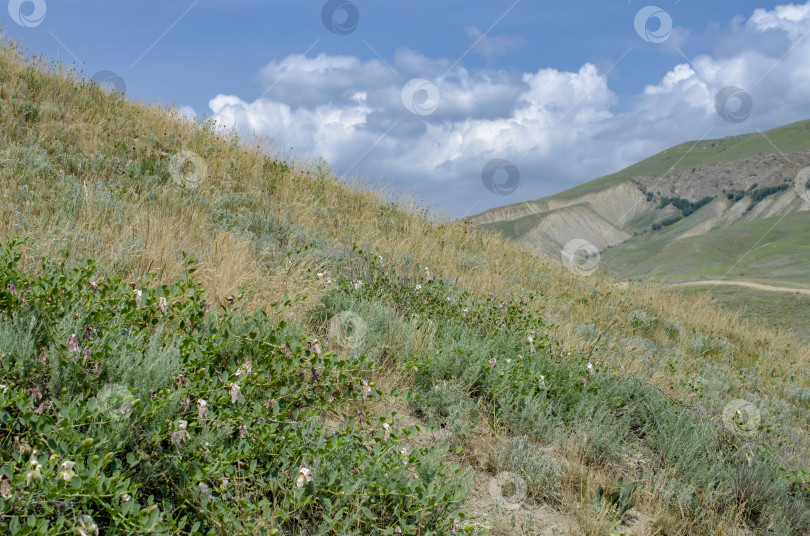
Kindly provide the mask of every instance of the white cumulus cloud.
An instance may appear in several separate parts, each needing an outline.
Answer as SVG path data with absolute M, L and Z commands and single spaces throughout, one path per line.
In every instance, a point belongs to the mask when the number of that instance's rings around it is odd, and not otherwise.
M 735 19 L 718 42 L 714 53 L 701 55 L 673 66 L 660 80 L 645 87 L 640 94 L 619 96 L 610 89 L 606 72 L 587 62 L 574 72 L 548 68 L 523 73 L 483 68 L 470 70 L 445 58 L 428 57 L 409 49 L 396 50 L 390 62 L 321 53 L 314 58 L 292 55 L 264 66 L 256 76 L 266 94 L 251 103 L 233 95 L 218 95 L 209 102 L 214 118 L 223 125 L 284 140 L 300 152 L 327 159 L 338 171 L 391 181 L 400 190 L 415 191 L 430 203 L 460 216 L 503 204 L 541 197 L 618 169 L 669 146 L 690 139 L 719 137 L 770 127 L 810 117 L 810 37 L 810 2 L 757 10 L 747 19 Z M 521 171 L 520 185 L 512 195 L 503 198 L 485 189 L 480 175 L 485 165 L 494 158 L 508 159 Z M 412 114 L 403 103 L 402 89 L 413 78 L 425 79 L 434 86 L 439 99 L 432 114 Z M 727 122 L 717 112 L 717 95 L 730 85 L 746 92 L 754 106 L 743 123 Z M 485 37 L 478 42 L 482 55 L 493 56 L 519 43 L 512 40 Z M 667 57 L 689 38 L 689 32 L 680 28 L 669 48 L 660 49 Z M 721 104 L 736 114 L 745 102 L 735 97 Z M 429 92 L 407 96 L 417 102 L 430 96 Z M 473 41 L 482 37 L 478 29 L 467 31 Z

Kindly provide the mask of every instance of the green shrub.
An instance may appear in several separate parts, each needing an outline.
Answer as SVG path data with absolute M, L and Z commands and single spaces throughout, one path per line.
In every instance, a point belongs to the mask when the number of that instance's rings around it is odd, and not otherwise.
M 363 358 L 344 360 L 319 348 L 311 338 L 293 331 L 264 312 L 242 311 L 239 295 L 232 306 L 220 311 L 209 310 L 201 288 L 191 280 L 193 259 L 187 259 L 186 277 L 170 285 L 148 287 L 148 281 L 128 284 L 116 278 L 96 279 L 92 260 L 72 270 L 43 260 L 41 274 L 33 277 L 19 270 L 18 239 L 0 249 L 0 462 L 0 529 L 4 534 L 76 532 L 115 534 L 263 534 L 290 533 L 391 534 L 398 525 L 404 534 L 443 533 L 463 515 L 456 513 L 470 482 L 459 468 L 445 464 L 446 449 L 419 447 L 408 453 L 401 444 L 420 430 L 414 427 L 396 433 L 391 426 L 396 415 L 344 415 L 346 404 L 370 393 L 360 390 L 374 365 Z M 338 431 L 330 431 L 322 417 L 333 415 Z M 278 312 L 293 302 L 288 299 L 273 306 Z
M 690 349 L 696 353 L 704 356 L 713 357 L 719 356 L 728 348 L 732 346 L 726 338 L 698 332 L 694 334 L 690 343 Z
M 634 310 L 628 316 L 628 320 L 633 327 L 642 331 L 649 331 L 657 327 L 660 322 L 658 318 L 649 314 L 644 311 Z

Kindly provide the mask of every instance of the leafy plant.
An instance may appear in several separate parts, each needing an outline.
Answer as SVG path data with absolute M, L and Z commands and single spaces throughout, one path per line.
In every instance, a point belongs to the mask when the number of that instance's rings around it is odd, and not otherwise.
M 0 531 L 10 534 L 43 534 L 77 530 L 87 534 L 177 533 L 200 534 L 326 531 L 343 534 L 390 533 L 398 526 L 403 534 L 419 535 L 444 530 L 463 517 L 457 511 L 469 482 L 461 468 L 446 464 L 447 448 L 421 447 L 408 451 L 402 444 L 420 431 L 416 427 L 395 431 L 395 411 L 382 415 L 345 413 L 350 403 L 362 398 L 382 396 L 363 380 L 375 366 L 362 356 L 347 361 L 321 349 L 317 341 L 291 329 L 275 315 L 296 301 L 287 297 L 267 311 L 244 311 L 238 294 L 219 311 L 205 301 L 203 290 L 192 279 L 194 259 L 187 257 L 185 277 L 168 286 L 95 278 L 93 260 L 71 270 L 43 259 L 40 275 L 30 275 L 18 269 L 20 239 L 0 248 L 0 474 Z M 333 419 L 336 430 L 330 430 L 324 418 Z
M 617 481 L 614 487 L 610 488 L 610 491 L 603 488 L 600 483 L 597 490 L 597 498 L 614 507 L 619 517 L 623 517 L 628 510 L 633 507 L 632 496 L 637 484 L 636 482 L 623 483 L 623 479 L 621 476 Z

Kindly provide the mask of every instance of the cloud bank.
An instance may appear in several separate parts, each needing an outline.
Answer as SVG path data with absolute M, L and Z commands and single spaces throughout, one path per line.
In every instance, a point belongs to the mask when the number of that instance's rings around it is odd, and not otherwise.
M 296 54 L 265 65 L 256 75 L 266 94 L 250 103 L 234 95 L 218 95 L 208 103 L 215 119 L 225 126 L 280 139 L 298 152 L 327 159 L 339 173 L 392 182 L 395 188 L 416 193 L 431 204 L 457 217 L 482 211 L 487 208 L 548 195 L 628 165 L 665 148 L 690 139 L 713 138 L 767 128 L 810 117 L 810 3 L 756 10 L 748 19 L 737 17 L 717 42 L 714 52 L 689 59 L 679 51 L 690 32 L 675 26 L 669 42 L 660 43 L 662 56 L 684 59 L 639 94 L 618 96 L 608 85 L 608 69 L 586 63 L 573 73 L 548 67 L 524 73 L 494 69 L 469 70 L 449 58 L 428 57 L 409 49 L 396 50 L 390 62 L 321 53 L 312 59 Z M 519 186 L 508 197 L 489 191 L 482 180 L 482 171 L 492 159 L 508 159 L 520 172 Z M 520 43 L 519 38 L 481 39 L 479 53 L 493 57 Z M 481 36 L 474 27 L 467 30 L 473 41 Z

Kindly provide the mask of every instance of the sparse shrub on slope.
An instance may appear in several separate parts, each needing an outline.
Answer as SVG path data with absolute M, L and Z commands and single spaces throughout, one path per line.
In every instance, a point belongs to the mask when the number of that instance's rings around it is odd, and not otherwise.
M 548 324 L 533 306 L 535 295 L 499 299 L 491 294 L 488 299 L 464 292 L 445 279 L 392 273 L 379 258 L 359 250 L 354 260 L 339 267 L 348 277 L 337 278 L 338 290 L 330 295 L 329 302 L 340 301 L 340 294 L 356 302 L 381 303 L 396 310 L 397 314 L 431 326 L 433 345 L 414 354 L 400 353 L 400 367 L 413 372 L 414 406 L 431 425 L 446 425 L 460 441 L 471 440 L 469 422 L 487 414 L 493 428 L 527 438 L 511 446 L 515 456 L 528 459 L 529 440 L 541 443 L 577 444 L 586 464 L 597 467 L 618 466 L 631 448 L 650 450 L 658 461 L 641 482 L 632 482 L 634 489 L 655 489 L 661 504 L 678 503 L 684 526 L 691 525 L 693 534 L 708 534 L 708 519 L 715 515 L 739 515 L 754 528 L 779 523 L 797 535 L 810 528 L 806 501 L 797 490 L 798 475 L 787 475 L 775 464 L 763 461 L 763 467 L 741 480 L 739 454 L 750 442 L 745 436 L 737 435 L 707 417 L 705 408 L 679 402 L 652 384 L 621 372 L 615 365 L 588 362 L 589 355 L 567 355 L 547 336 Z M 720 355 L 729 344 L 725 338 L 695 334 L 696 350 L 704 355 Z M 653 330 L 660 323 L 653 317 L 635 310 L 629 321 L 641 330 Z M 775 445 L 756 439 L 761 458 L 767 460 Z M 518 468 L 517 461 L 498 458 L 497 468 Z M 553 489 L 536 484 L 537 496 L 551 496 Z M 770 501 L 765 509 L 762 490 L 769 490 Z M 546 471 L 528 464 L 523 469 L 539 473 Z
M 555 500 L 559 489 L 562 476 L 566 468 L 565 463 L 557 461 L 551 458 L 541 449 L 531 443 L 527 436 L 517 436 L 505 442 L 502 449 L 497 450 L 494 461 L 496 471 L 509 471 L 519 475 L 526 481 L 528 494 L 537 499 Z

